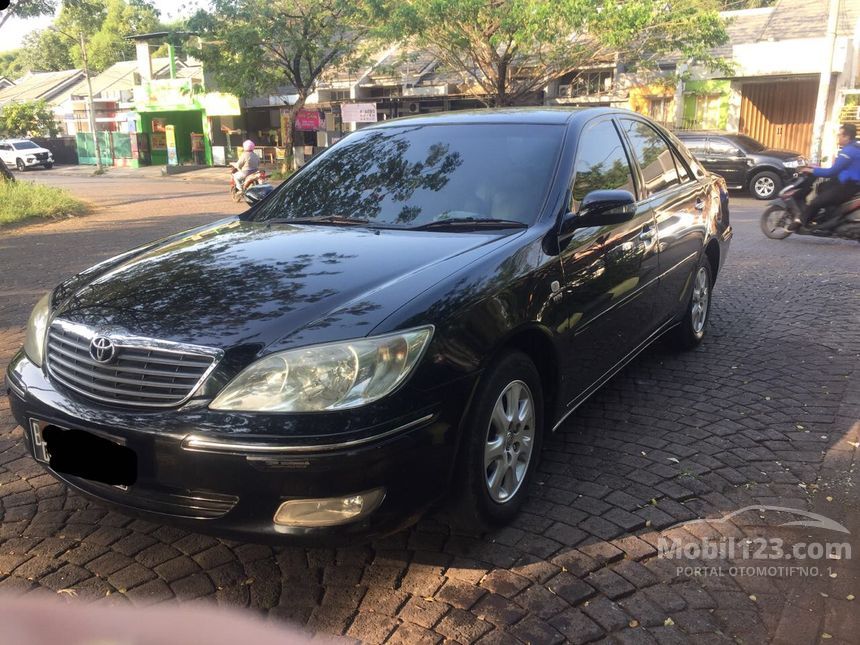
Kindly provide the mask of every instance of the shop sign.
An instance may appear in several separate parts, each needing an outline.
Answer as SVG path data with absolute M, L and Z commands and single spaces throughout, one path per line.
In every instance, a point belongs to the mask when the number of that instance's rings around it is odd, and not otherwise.
M 341 117 L 343 122 L 350 123 L 365 123 L 378 121 L 376 103 L 346 103 L 341 105 Z
M 172 125 L 167 125 L 165 129 L 168 164 L 171 165 L 178 165 L 178 160 L 175 137 L 175 127 Z
M 320 129 L 321 121 L 319 112 L 314 110 L 299 110 L 296 115 L 295 120 L 295 128 L 299 131 L 316 131 Z

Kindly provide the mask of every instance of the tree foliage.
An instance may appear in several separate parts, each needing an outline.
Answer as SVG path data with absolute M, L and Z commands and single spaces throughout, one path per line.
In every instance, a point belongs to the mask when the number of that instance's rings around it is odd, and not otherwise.
M 360 46 L 372 32 L 369 3 L 362 0 L 214 0 L 212 13 L 200 11 L 189 22 L 189 27 L 201 34 L 202 45 L 197 55 L 221 88 L 241 96 L 257 96 L 284 86 L 292 86 L 298 95 L 298 101 L 289 107 L 293 116 L 301 108 L 326 72 L 355 60 L 359 53 Z
M 0 77 L 5 77 L 12 80 L 19 78 L 27 72 L 27 67 L 21 56 L 22 50 L 18 49 L 4 52 L 0 52 Z
M 157 30 L 159 23 L 157 10 L 144 0 L 67 0 L 62 6 L 60 13 L 51 28 L 34 32 L 25 39 L 22 57 L 28 69 L 35 71 L 56 71 L 83 67 L 83 59 L 78 42 L 79 33 L 83 32 L 87 46 L 88 62 L 92 72 L 98 73 L 118 61 L 133 58 L 135 53 L 134 43 L 125 39 L 126 35 Z
M 682 59 L 717 65 L 710 50 L 728 39 L 715 0 L 399 0 L 377 3 L 379 17 L 388 27 L 388 34 L 394 38 L 414 38 L 420 45 L 432 48 L 447 69 L 461 74 L 465 82 L 475 85 L 491 105 L 509 105 L 527 101 L 550 81 L 577 70 L 618 60 L 629 66 L 648 66 L 671 53 Z
M 0 14 L 0 28 L 11 18 L 28 18 L 35 17 L 52 13 L 55 9 L 55 3 L 51 0 L 11 0 L 8 7 Z
M 7 103 L 0 111 L 0 135 L 7 137 L 22 137 L 45 136 L 53 137 L 58 135 L 59 129 L 53 113 L 49 105 L 44 101 L 33 101 L 29 102 L 15 102 Z

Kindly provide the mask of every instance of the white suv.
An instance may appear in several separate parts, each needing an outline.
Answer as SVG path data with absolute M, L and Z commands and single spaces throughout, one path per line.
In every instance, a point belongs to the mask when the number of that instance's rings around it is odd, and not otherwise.
M 26 139 L 9 139 L 0 141 L 0 157 L 8 167 L 16 166 L 20 172 L 36 166 L 42 166 L 47 169 L 53 168 L 54 159 L 50 151 Z

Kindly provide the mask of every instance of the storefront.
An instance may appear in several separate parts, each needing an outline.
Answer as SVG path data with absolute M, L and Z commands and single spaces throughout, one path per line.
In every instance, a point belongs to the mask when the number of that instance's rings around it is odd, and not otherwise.
M 149 136 L 151 160 L 153 165 L 213 165 L 213 118 L 239 115 L 238 101 L 235 96 L 218 93 L 203 93 L 201 85 L 188 78 L 151 80 L 135 88 L 134 96 L 137 115 L 136 124 L 140 132 Z

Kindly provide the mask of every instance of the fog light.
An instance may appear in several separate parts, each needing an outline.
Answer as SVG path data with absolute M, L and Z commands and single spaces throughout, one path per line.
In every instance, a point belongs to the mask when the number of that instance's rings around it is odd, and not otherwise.
M 374 511 L 380 505 L 385 495 L 385 488 L 378 488 L 372 490 L 343 497 L 312 499 L 302 499 L 290 500 L 282 503 L 274 515 L 274 521 L 276 528 L 281 527 L 322 527 L 338 525 L 354 521 Z

